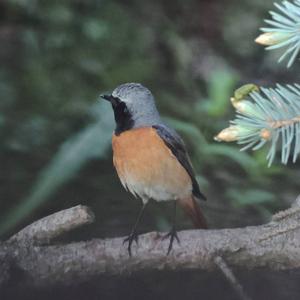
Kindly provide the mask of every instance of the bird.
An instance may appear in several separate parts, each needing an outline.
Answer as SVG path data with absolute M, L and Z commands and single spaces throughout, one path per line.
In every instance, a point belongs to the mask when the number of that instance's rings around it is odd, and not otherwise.
M 137 228 L 149 199 L 160 202 L 169 201 L 174 201 L 173 224 L 171 230 L 163 238 L 169 238 L 168 255 L 172 249 L 174 240 L 180 243 L 176 229 L 176 212 L 177 202 L 191 218 L 196 228 L 207 228 L 206 220 L 199 206 L 199 200 L 207 200 L 200 190 L 186 147 L 182 139 L 176 131 L 164 123 L 156 107 L 154 97 L 148 88 L 139 83 L 125 83 L 116 87 L 111 94 L 106 94 L 99 96 L 110 102 L 113 110 L 116 126 L 112 136 L 113 164 L 124 188 L 142 200 L 142 206 L 135 223 L 128 237 L 124 240 L 124 244 L 128 242 L 127 248 L 129 255 L 132 255 L 131 247 L 134 241 L 138 244 L 138 235 Z

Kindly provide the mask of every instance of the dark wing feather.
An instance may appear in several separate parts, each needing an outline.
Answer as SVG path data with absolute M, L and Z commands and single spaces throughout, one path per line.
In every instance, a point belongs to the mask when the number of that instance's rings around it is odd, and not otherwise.
M 206 200 L 206 198 L 201 192 L 198 183 L 195 178 L 195 174 L 185 147 L 184 143 L 180 137 L 176 132 L 165 125 L 161 124 L 162 125 L 156 125 L 152 126 L 157 132 L 171 151 L 185 169 L 191 178 L 192 182 L 193 191 L 193 195 L 202 200 Z

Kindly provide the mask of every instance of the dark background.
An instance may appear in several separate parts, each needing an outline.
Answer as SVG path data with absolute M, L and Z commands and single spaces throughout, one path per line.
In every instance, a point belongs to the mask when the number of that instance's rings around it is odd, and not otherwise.
M 140 82 L 149 88 L 155 96 L 159 109 L 167 122 L 177 130 L 185 140 L 198 176 L 200 185 L 209 200 L 202 206 L 212 229 L 260 224 L 268 221 L 272 213 L 289 206 L 299 192 L 299 163 L 281 166 L 278 158 L 270 169 L 265 160 L 267 148 L 257 152 L 240 152 L 236 144 L 215 143 L 213 138 L 235 116 L 229 100 L 235 88 L 249 82 L 269 87 L 277 83 L 292 83 L 298 80 L 297 63 L 289 70 L 276 63 L 279 53 L 266 51 L 254 43 L 264 19 L 269 17 L 268 10 L 273 8 L 271 0 L 248 0 L 124 1 L 92 0 L 56 1 L 13 0 L 0 2 L 0 232 L 3 240 L 30 222 L 59 210 L 79 204 L 89 205 L 96 214 L 96 222 L 71 234 L 65 240 L 80 240 L 127 235 L 142 203 L 123 190 L 112 166 L 110 138 L 115 125 L 109 103 L 102 103 L 98 96 L 124 82 Z M 204 295 L 210 299 L 233 299 L 234 295 L 220 274 L 208 274 L 204 279 L 195 272 L 184 272 L 176 274 L 144 274 L 123 279 L 117 278 L 103 279 L 101 293 L 96 285 L 77 287 L 74 293 L 57 288 L 57 294 L 64 298 L 81 299 L 88 289 L 97 298 L 119 299 L 120 295 L 128 299 L 167 297 L 180 300 L 183 296 L 178 290 L 183 278 L 188 278 L 187 298 L 193 299 Z M 241 270 L 241 277 L 255 299 L 265 299 L 266 290 L 274 295 L 273 299 L 285 299 L 287 290 L 279 289 L 278 283 L 289 281 L 289 300 L 300 293 L 296 283 L 300 279 L 296 272 L 275 274 L 263 271 L 258 276 Z M 140 228 L 141 232 L 169 229 L 172 210 L 170 204 L 150 203 Z M 192 228 L 189 220 L 180 213 L 179 229 Z M 53 297 L 51 293 L 42 291 L 39 297 Z M 29 298 L 37 291 L 28 291 Z

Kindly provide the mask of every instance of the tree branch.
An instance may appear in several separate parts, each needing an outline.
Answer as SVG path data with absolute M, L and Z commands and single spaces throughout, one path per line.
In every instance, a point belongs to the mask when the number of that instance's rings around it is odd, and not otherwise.
M 63 234 L 83 225 L 88 224 L 93 222 L 95 217 L 92 211 L 86 206 L 79 205 L 69 209 L 63 210 L 41 219 L 27 226 L 11 238 L 9 242 L 16 243 L 14 242 L 32 243 L 36 245 L 39 244 L 49 244 L 51 240 L 55 239 Z
M 240 299 L 245 300 L 252 300 L 249 297 L 245 292 L 243 287 L 239 282 L 235 275 L 234 275 L 232 271 L 229 267 L 225 260 L 220 256 L 216 256 L 214 260 L 214 261 L 216 265 L 221 271 L 225 277 L 231 285 L 234 290 L 236 291 L 237 295 L 239 295 Z
M 167 256 L 168 241 L 161 240 L 162 234 L 152 232 L 139 236 L 139 245 L 133 245 L 132 257 L 128 256 L 127 250 L 123 243 L 123 238 L 101 239 L 66 244 L 42 245 L 65 232 L 90 222 L 94 219 L 91 213 L 85 206 L 79 206 L 62 211 L 42 219 L 28 226 L 0 246 L 0 268 L 7 271 L 0 273 L 0 286 L 15 275 L 9 266 L 14 265 L 14 269 L 22 270 L 22 280 L 18 280 L 18 285 L 36 287 L 48 287 L 55 284 L 68 285 L 75 284 L 89 280 L 96 276 L 107 275 L 121 275 L 146 270 L 178 270 L 187 269 L 210 270 L 216 269 L 216 257 L 221 256 L 230 267 L 241 267 L 250 269 L 258 267 L 265 267 L 276 270 L 294 269 L 300 267 L 300 197 L 291 208 L 274 216 L 271 222 L 265 225 L 231 229 L 211 230 L 191 230 L 179 232 L 180 244 L 175 243 L 172 252 Z

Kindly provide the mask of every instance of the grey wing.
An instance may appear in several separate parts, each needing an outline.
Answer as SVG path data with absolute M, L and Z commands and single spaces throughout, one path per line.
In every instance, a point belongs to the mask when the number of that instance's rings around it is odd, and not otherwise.
M 185 147 L 184 143 L 180 137 L 176 132 L 165 125 L 161 124 L 152 126 L 157 132 L 171 151 L 185 169 L 189 175 L 192 181 L 193 195 L 202 200 L 206 200 L 206 197 L 201 193 L 197 180 L 196 182 L 195 174 L 188 155 Z

